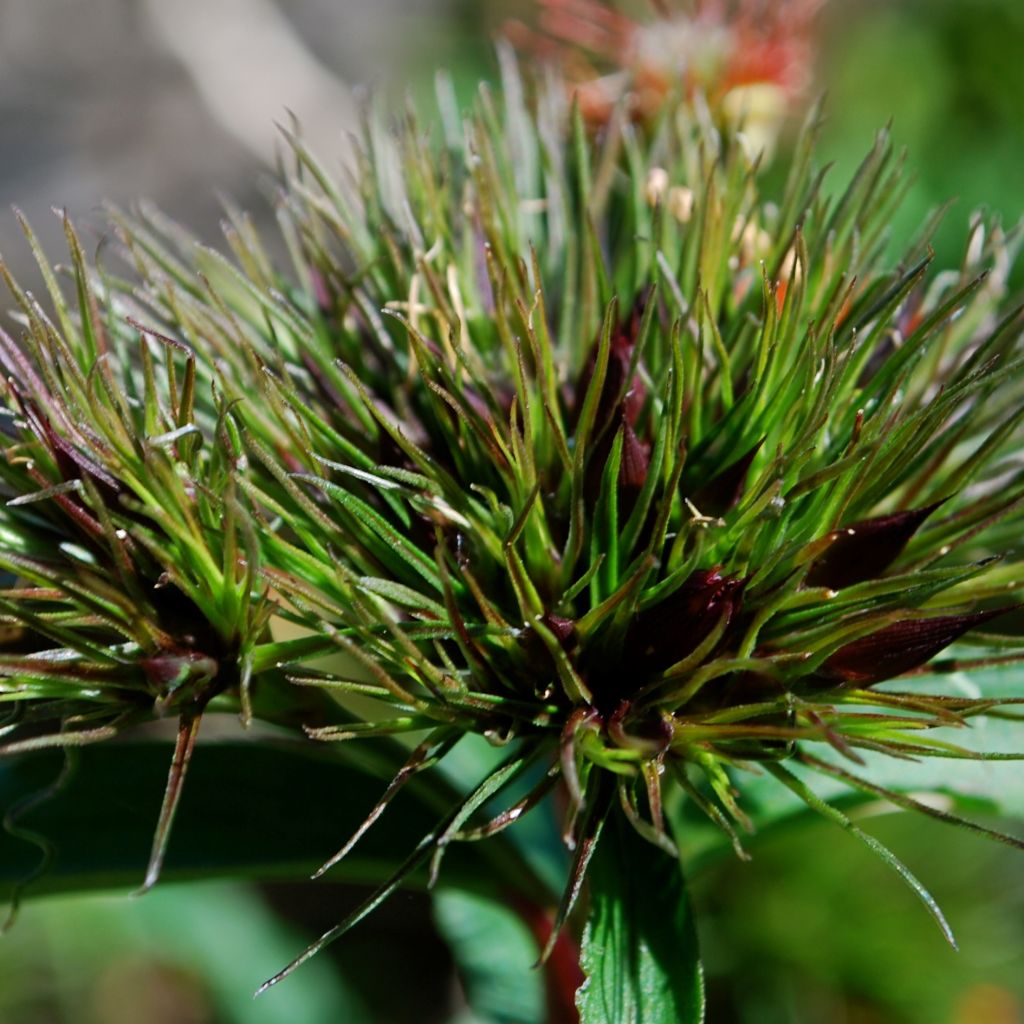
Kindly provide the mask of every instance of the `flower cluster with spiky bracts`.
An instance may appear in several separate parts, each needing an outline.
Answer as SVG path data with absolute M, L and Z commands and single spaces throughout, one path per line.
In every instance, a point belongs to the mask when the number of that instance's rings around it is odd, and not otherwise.
M 604 822 L 617 806 L 643 837 L 674 855 L 666 804 L 691 799 L 739 844 L 744 769 L 758 766 L 852 830 L 785 761 L 879 791 L 857 772 L 864 753 L 982 757 L 932 734 L 994 710 L 1003 700 L 946 697 L 877 684 L 914 672 L 966 634 L 1004 660 L 1022 653 L 1010 595 L 1020 580 L 1022 375 L 1019 310 L 1002 311 L 1017 234 L 976 220 L 962 268 L 932 273 L 926 229 L 897 265 L 886 263 L 887 224 L 903 189 L 899 164 L 883 134 L 842 195 L 830 199 L 813 164 L 814 113 L 776 202 L 759 194 L 759 169 L 737 137 L 683 102 L 646 126 L 621 117 L 593 136 L 557 81 L 524 79 L 504 50 L 502 99 L 486 91 L 464 123 L 442 78 L 437 139 L 409 118 L 392 132 L 369 115 L 356 167 L 337 181 L 293 134 L 277 209 L 290 268 L 276 263 L 246 217 L 229 209 L 225 229 L 233 260 L 201 246 L 156 213 L 111 214 L 123 271 L 88 265 L 70 225 L 72 302 L 37 249 L 53 312 L 8 279 L 19 308 L 20 337 L 0 336 L 5 371 L 1 607 L 9 631 L 0 663 L 4 753 L 91 742 L 169 712 L 182 722 L 147 881 L 155 880 L 201 713 L 214 707 L 300 724 L 315 741 L 407 733 L 418 743 L 370 821 L 406 781 L 473 732 L 510 747 L 508 758 L 431 832 L 368 907 L 452 842 L 494 834 L 564 785 L 573 865 L 557 924 L 572 908 Z M 345 695 L 376 698 L 382 715 L 354 721 Z M 480 810 L 518 785 L 520 793 L 498 817 L 480 824 Z M 304 715 L 310 689 L 337 696 Z

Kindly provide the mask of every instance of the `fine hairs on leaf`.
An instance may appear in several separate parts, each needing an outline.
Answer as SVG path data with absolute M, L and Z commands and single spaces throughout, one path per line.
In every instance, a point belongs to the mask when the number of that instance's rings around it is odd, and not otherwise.
M 697 938 L 693 915 L 685 889 L 680 864 L 641 839 L 621 815 L 615 812 L 607 823 L 590 872 L 591 908 L 583 938 L 581 961 L 586 978 L 576 997 L 582 1021 L 685 1021 L 700 1024 L 705 1018 L 704 978 L 696 948 Z

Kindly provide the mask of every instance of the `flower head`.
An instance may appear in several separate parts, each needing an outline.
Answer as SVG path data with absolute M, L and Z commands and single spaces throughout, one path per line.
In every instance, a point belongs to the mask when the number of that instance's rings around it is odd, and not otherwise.
M 786 762 L 871 787 L 859 774 L 867 756 L 978 756 L 931 734 L 992 710 L 996 700 L 931 696 L 908 681 L 883 689 L 962 638 L 1020 653 L 1019 640 L 995 634 L 1021 576 L 1012 548 L 1021 526 L 1019 311 L 1002 311 L 1011 238 L 993 223 L 960 273 L 933 276 L 924 238 L 894 267 L 881 254 L 901 175 L 884 133 L 841 198 L 830 200 L 812 166 L 813 115 L 781 198 L 766 199 L 743 147 L 684 106 L 654 130 L 619 120 L 592 138 L 557 86 L 522 81 L 509 60 L 503 109 L 486 94 L 464 133 L 426 147 L 415 124 L 388 133 L 372 116 L 352 183 L 336 184 L 296 138 L 277 209 L 292 267 L 277 267 L 246 220 L 233 212 L 227 234 L 234 262 L 195 245 L 156 216 L 114 216 L 127 279 L 91 271 L 75 248 L 76 313 L 54 285 L 55 324 L 22 292 L 23 339 L 3 339 L 7 408 L 3 566 L 21 579 L 2 595 L 6 619 L 26 631 L 22 651 L 4 656 L 2 698 L 19 710 L 8 746 L 84 741 L 172 708 L 182 720 L 159 836 L 165 837 L 200 713 L 212 702 L 248 708 L 309 689 L 375 698 L 381 714 L 355 723 L 342 706 L 302 723 L 315 741 L 409 733 L 416 745 L 370 822 L 405 782 L 473 732 L 509 749 L 507 758 L 425 837 L 390 887 L 428 860 L 434 876 L 447 846 L 503 830 L 561 784 L 574 863 L 557 922 L 569 913 L 607 818 L 621 813 L 644 839 L 675 855 L 671 808 L 688 799 L 739 843 L 744 773 L 766 770 L 817 810 L 823 803 Z M 683 219 L 644 189 L 653 167 L 691 196 Z M 747 252 L 747 226 L 756 224 L 760 263 Z M 507 805 L 489 821 L 476 816 L 502 798 Z

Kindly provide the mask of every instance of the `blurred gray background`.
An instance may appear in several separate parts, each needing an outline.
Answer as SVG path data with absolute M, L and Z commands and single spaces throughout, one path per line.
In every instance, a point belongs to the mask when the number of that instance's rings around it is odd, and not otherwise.
M 61 227 L 51 208 L 66 207 L 86 231 L 99 229 L 101 199 L 127 206 L 144 196 L 209 240 L 215 234 L 221 208 L 216 194 L 223 191 L 259 214 L 264 206 L 258 194 L 278 138 L 274 123 L 294 112 L 315 150 L 329 161 L 342 159 L 354 111 L 348 83 L 375 84 L 394 81 L 408 64 L 414 40 L 419 60 L 425 56 L 423 45 L 453 11 L 449 0 L 225 0 L 0 0 L 0 252 L 17 273 L 31 274 L 30 258 L 10 206 L 18 204 L 55 258 L 61 251 Z
M 32 265 L 10 206 L 23 208 L 53 259 L 64 250 L 60 226 L 50 207 L 67 207 L 87 239 L 102 231 L 101 200 L 127 205 L 146 197 L 208 241 L 216 241 L 221 207 L 217 195 L 225 192 L 258 217 L 269 211 L 265 199 L 276 139 L 275 122 L 296 114 L 313 149 L 329 162 L 343 159 L 353 114 L 352 86 L 393 87 L 425 95 L 437 66 L 450 68 L 463 100 L 492 66 L 491 38 L 507 17 L 536 18 L 537 0 L 0 0 L 0 253 L 19 275 L 32 279 Z M 892 115 L 896 144 L 906 144 L 917 182 L 894 225 L 897 237 L 907 237 L 930 209 L 952 197 L 960 197 L 936 242 L 940 263 L 957 263 L 970 211 L 983 204 L 1012 222 L 1021 216 L 1024 144 L 1024 0 L 828 0 L 820 18 L 815 91 L 828 90 L 828 117 L 819 157 L 835 162 L 830 185 L 838 188 L 870 146 L 874 132 Z M 652 0 L 617 0 L 623 8 L 650 12 Z

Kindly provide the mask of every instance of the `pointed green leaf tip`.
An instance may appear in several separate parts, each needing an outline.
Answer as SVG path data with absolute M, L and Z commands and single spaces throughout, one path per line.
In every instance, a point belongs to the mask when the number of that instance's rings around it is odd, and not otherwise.
M 583 939 L 581 961 L 586 979 L 576 995 L 582 1024 L 700 1024 L 706 1019 L 703 973 L 694 921 L 679 861 L 642 839 L 617 810 L 606 825 L 589 873 L 591 908 Z

